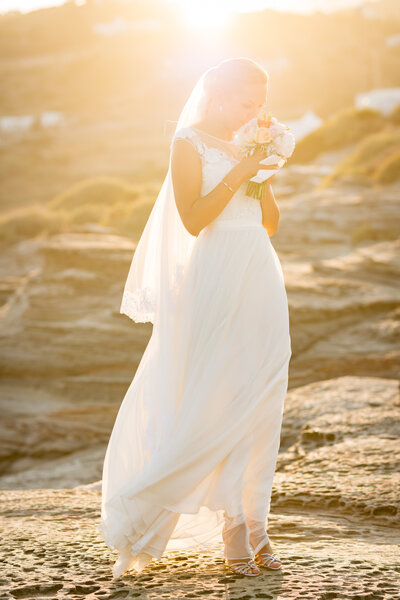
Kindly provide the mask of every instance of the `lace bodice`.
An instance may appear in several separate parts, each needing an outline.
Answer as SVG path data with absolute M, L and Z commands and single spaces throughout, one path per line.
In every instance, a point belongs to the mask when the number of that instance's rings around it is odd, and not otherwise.
M 217 186 L 225 176 L 239 160 L 228 151 L 205 143 L 205 142 L 195 130 L 190 127 L 186 127 L 178 130 L 175 134 L 172 140 L 171 145 L 175 139 L 180 138 L 186 139 L 195 147 L 201 158 L 202 166 L 202 180 L 201 195 L 204 196 Z M 253 223 L 262 224 L 262 210 L 259 200 L 246 195 L 247 180 L 237 190 L 223 210 L 208 227 L 224 222 L 230 222 Z

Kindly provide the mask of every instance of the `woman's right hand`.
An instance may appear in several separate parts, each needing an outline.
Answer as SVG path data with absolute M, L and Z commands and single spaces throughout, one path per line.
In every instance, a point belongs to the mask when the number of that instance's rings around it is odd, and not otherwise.
M 260 164 L 260 161 L 267 157 L 267 152 L 258 147 L 252 155 L 243 157 L 239 164 L 243 175 L 243 180 L 247 180 L 256 175 L 259 170 L 263 169 L 267 170 L 270 169 L 272 170 L 278 168 L 278 164 L 274 164 L 270 165 Z

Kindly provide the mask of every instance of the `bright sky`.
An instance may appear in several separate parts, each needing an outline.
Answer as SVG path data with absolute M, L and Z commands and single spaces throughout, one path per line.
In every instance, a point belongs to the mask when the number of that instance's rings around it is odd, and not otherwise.
M 361 5 L 367 2 L 363 0 L 211 0 L 207 1 L 203 0 L 165 0 L 167 1 L 180 3 L 185 10 L 191 9 L 194 13 L 203 14 L 212 10 L 216 13 L 225 15 L 231 10 L 235 10 L 241 12 L 245 12 L 267 8 L 279 10 L 307 13 L 315 10 L 319 10 L 328 12 L 346 7 Z M 18 10 L 22 12 L 28 12 L 32 10 L 47 6 L 63 5 L 64 0 L 0 0 L 0 13 L 12 10 Z M 76 4 L 84 3 L 84 0 L 77 0 Z

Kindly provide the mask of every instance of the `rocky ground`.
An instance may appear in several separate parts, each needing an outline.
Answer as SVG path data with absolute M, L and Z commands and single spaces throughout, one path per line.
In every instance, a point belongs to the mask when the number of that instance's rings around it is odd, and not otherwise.
M 272 546 L 283 562 L 282 572 L 264 571 L 261 577 L 244 579 L 224 569 L 221 545 L 200 552 L 170 553 L 150 564 L 140 576 L 127 575 L 118 581 L 111 578 L 113 556 L 98 534 L 101 470 L 107 441 L 119 406 L 151 334 L 151 324 L 134 324 L 119 312 L 122 289 L 135 245 L 130 241 L 103 231 L 59 235 L 49 239 L 22 242 L 0 258 L 0 304 L 1 439 L 0 446 L 1 527 L 0 558 L 4 565 L 0 579 L 0 598 L 180 598 L 363 599 L 400 599 L 400 512 L 399 287 L 400 261 L 398 227 L 400 192 L 395 186 L 379 189 L 347 187 L 293 191 L 290 176 L 281 185 L 281 224 L 273 240 L 284 271 L 289 303 L 293 354 L 269 524 Z
M 1 598 L 97 598 L 181 599 L 185 598 L 280 599 L 377 599 L 394 600 L 400 597 L 399 577 L 400 571 L 400 473 L 398 467 L 400 460 L 400 403 L 398 382 L 381 377 L 344 377 L 312 383 L 290 391 L 286 397 L 281 449 L 275 476 L 269 523 L 269 531 L 274 549 L 283 562 L 282 571 L 263 570 L 262 576 L 250 579 L 235 575 L 224 567 L 222 543 L 199 552 L 168 552 L 158 561 L 154 561 L 138 576 L 132 572 L 115 581 L 111 577 L 111 565 L 115 558 L 105 545 L 97 530 L 100 514 L 100 481 L 67 489 L 8 490 L 0 493 L 2 538 L 0 548 L 4 569 L 1 579 Z
M 128 574 L 118 580 L 110 579 L 110 553 L 104 546 L 95 530 L 98 517 L 99 493 L 85 490 L 50 490 L 34 490 L 28 494 L 20 490 L 1 493 L 3 522 L 7 527 L 0 546 L 4 563 L 1 598 L 82 599 L 118 599 L 125 598 L 178 600 L 186 598 L 233 599 L 237 600 L 267 598 L 273 600 L 310 599 L 394 600 L 400 598 L 399 581 L 400 564 L 398 547 L 399 537 L 392 528 L 354 517 L 345 519 L 335 511 L 317 510 L 282 510 L 272 513 L 270 519 L 270 537 L 283 563 L 283 568 L 276 572 L 265 569 L 259 577 L 247 578 L 230 573 L 223 565 L 222 548 L 219 544 L 212 550 L 185 553 L 171 552 L 149 566 L 138 576 Z

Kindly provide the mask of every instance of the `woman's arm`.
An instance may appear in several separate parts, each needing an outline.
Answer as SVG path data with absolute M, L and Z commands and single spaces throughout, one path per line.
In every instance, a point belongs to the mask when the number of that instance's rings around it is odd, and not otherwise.
M 265 200 L 260 200 L 262 211 L 262 223 L 264 227 L 267 231 L 270 237 L 277 231 L 279 222 L 280 213 L 278 205 L 277 205 L 271 184 L 267 182 L 267 192 Z
M 197 236 L 203 228 L 213 221 L 222 211 L 243 182 L 243 170 L 240 164 L 236 164 L 224 177 L 222 181 L 206 195 L 201 196 L 202 176 L 201 158 L 191 142 L 185 139 L 176 139 L 173 144 L 171 155 L 171 175 L 177 208 L 185 228 L 193 235 Z M 233 191 L 223 184 L 223 180 L 231 187 Z

